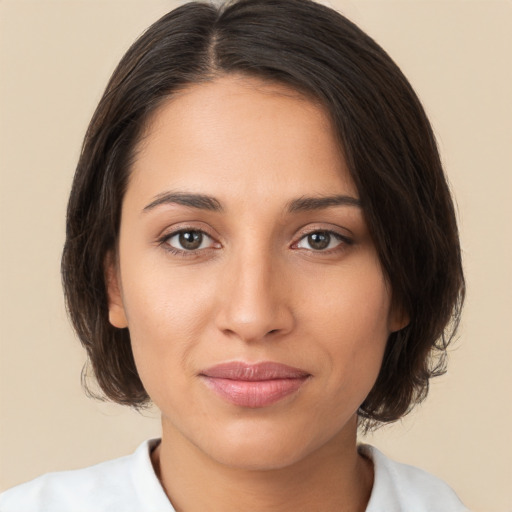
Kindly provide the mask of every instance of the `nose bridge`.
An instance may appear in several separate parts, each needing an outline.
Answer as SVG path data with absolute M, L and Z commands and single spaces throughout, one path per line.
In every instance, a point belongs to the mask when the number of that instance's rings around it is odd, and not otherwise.
M 221 314 L 219 327 L 224 331 L 233 334 L 246 341 L 262 339 L 269 334 L 283 333 L 291 329 L 293 322 L 293 317 L 285 290 L 284 275 L 280 273 L 277 258 L 273 257 L 268 249 L 260 247 L 246 247 L 231 258 L 226 280 L 228 284 Z

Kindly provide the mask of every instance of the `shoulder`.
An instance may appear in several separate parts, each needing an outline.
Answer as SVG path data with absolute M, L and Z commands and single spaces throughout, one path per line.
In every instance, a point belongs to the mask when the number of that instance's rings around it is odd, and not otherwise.
M 393 461 L 375 448 L 368 445 L 359 445 L 359 452 L 374 462 L 374 485 L 368 507 L 366 512 L 386 512 L 390 510 L 398 512 L 407 512 L 413 510 L 417 512 L 470 512 L 459 499 L 456 494 L 445 482 L 425 471 L 415 467 Z
M 145 510 L 155 510 L 155 512 L 172 512 L 173 510 L 152 468 L 150 457 L 150 451 L 157 441 L 146 441 L 131 455 L 105 462 L 83 469 L 46 474 L 34 480 L 10 489 L 0 495 L 0 508 L 2 512 L 127 512 Z

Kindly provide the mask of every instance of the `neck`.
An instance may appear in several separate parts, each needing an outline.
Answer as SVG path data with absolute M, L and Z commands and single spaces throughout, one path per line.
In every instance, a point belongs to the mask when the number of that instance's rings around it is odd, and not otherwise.
M 155 469 L 164 489 L 177 512 L 215 511 L 230 512 L 250 511 L 255 512 L 272 510 L 276 512 L 317 510 L 343 512 L 364 512 L 369 499 L 373 482 L 373 464 L 359 455 L 356 446 L 356 417 L 344 430 L 325 444 L 299 460 L 285 467 L 266 469 L 252 469 L 221 463 L 200 450 L 164 421 L 162 442 L 152 455 Z

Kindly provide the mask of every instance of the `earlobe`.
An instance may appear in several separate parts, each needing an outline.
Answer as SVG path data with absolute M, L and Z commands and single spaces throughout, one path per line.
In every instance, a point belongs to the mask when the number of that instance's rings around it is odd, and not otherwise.
M 105 276 L 108 300 L 109 318 L 109 322 L 115 327 L 120 328 L 124 328 L 128 327 L 128 324 L 123 303 L 118 268 L 114 254 L 110 251 L 105 259 Z
M 391 310 L 389 321 L 389 329 L 391 333 L 399 331 L 404 328 L 410 323 L 410 319 L 409 315 L 406 311 L 402 306 L 394 305 Z

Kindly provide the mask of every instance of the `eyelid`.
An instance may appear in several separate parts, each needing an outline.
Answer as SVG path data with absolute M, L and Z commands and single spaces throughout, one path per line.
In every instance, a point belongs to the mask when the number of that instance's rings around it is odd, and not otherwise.
M 299 229 L 295 238 L 297 241 L 307 235 L 317 232 L 324 232 L 331 233 L 337 236 L 346 241 L 353 242 L 353 235 L 351 231 L 347 228 L 346 228 L 328 223 L 316 223 L 312 224 L 308 224 L 304 226 Z
M 165 250 L 179 255 L 190 256 L 198 255 L 198 253 L 208 251 L 212 249 L 218 249 L 222 248 L 222 244 L 218 241 L 219 237 L 212 234 L 207 227 L 192 225 L 188 223 L 184 223 L 168 227 L 161 232 L 156 241 L 158 245 L 163 247 Z M 342 250 L 347 246 L 353 245 L 354 241 L 352 237 L 342 232 L 350 230 L 338 226 L 326 225 L 312 225 L 310 224 L 301 228 L 294 239 L 295 241 L 291 244 L 290 248 L 297 250 L 303 250 L 320 254 L 320 253 L 327 254 L 336 252 Z M 180 234 L 188 231 L 198 232 L 209 238 L 213 242 L 207 247 L 188 250 L 175 247 L 168 243 L 169 239 Z M 319 232 L 328 233 L 341 242 L 334 247 L 329 249 L 310 249 L 298 247 L 298 245 L 303 239 L 312 234 Z
M 331 225 L 327 228 L 325 224 L 323 225 L 309 225 L 300 230 L 291 246 L 291 248 L 299 250 L 308 250 L 312 252 L 319 253 L 329 254 L 330 252 L 334 252 L 341 249 L 340 245 L 343 247 L 349 245 L 353 245 L 354 241 L 351 236 L 340 232 L 342 229 L 338 227 L 334 227 Z M 305 238 L 310 235 L 319 232 L 327 233 L 339 240 L 341 242 L 335 248 L 320 250 L 308 249 L 297 247 L 300 242 Z
M 191 249 L 185 251 L 187 252 L 192 252 L 195 250 L 199 250 L 208 248 L 210 247 L 201 247 L 205 241 L 205 239 L 209 239 L 210 243 L 214 242 L 213 238 L 203 231 L 187 229 L 183 229 L 176 232 L 172 233 L 166 237 L 166 243 L 179 250 L 179 247 L 175 247 L 169 242 L 174 239 L 178 237 L 184 233 L 199 233 L 202 237 L 201 246 L 196 249 Z
M 209 230 L 204 227 L 194 226 L 187 223 L 185 223 L 166 228 L 157 238 L 156 243 L 165 250 L 174 254 L 182 256 L 197 256 L 198 253 L 214 249 L 220 248 L 221 244 L 216 237 L 209 232 Z M 172 238 L 184 232 L 195 232 L 200 233 L 204 236 L 208 237 L 213 243 L 208 247 L 189 250 L 177 248 L 169 244 L 168 241 Z

